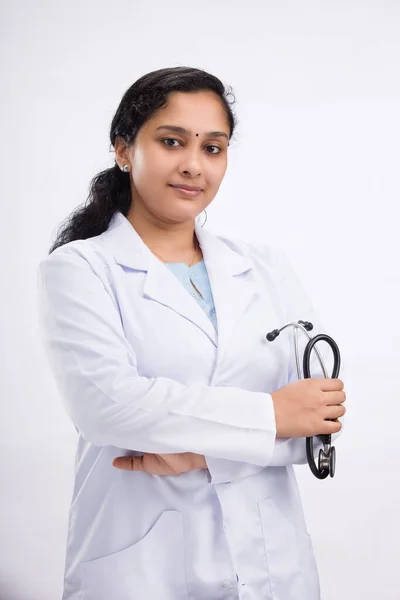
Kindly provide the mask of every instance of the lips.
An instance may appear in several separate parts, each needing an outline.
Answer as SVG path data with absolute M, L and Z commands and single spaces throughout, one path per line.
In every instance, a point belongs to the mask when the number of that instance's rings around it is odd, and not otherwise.
M 182 198 L 196 198 L 200 196 L 203 192 L 204 191 L 200 188 L 194 189 L 189 186 L 185 186 L 185 188 L 178 186 L 169 185 L 175 190 L 175 194 Z
M 189 191 L 202 191 L 202 188 L 196 186 L 180 185 L 175 185 L 171 184 L 170 183 L 171 187 L 183 189 Z

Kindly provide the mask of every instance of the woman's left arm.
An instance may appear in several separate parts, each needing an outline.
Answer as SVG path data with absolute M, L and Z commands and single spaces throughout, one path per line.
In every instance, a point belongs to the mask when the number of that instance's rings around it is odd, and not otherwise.
M 213 473 L 211 483 L 224 483 L 245 478 L 255 474 L 268 467 L 287 466 L 293 464 L 307 464 L 306 443 L 306 438 L 276 438 L 270 463 L 265 467 L 249 463 L 229 460 L 189 453 L 158 455 L 150 455 L 118 458 L 114 466 L 131 470 L 145 470 L 150 473 L 161 474 L 178 474 L 195 469 L 207 469 L 209 465 L 213 467 L 209 470 Z M 314 326 L 312 336 L 325 332 L 324 327 L 308 295 L 305 291 L 301 282 L 283 251 L 277 250 L 275 268 L 276 282 L 282 304 L 285 308 L 286 322 L 296 322 L 300 319 L 311 321 Z M 287 384 L 298 379 L 296 368 L 294 348 L 289 357 Z M 312 377 L 324 377 L 315 351 L 311 353 L 310 373 Z M 302 357 L 308 339 L 299 331 L 298 338 L 299 353 Z M 331 356 L 331 348 L 326 344 L 318 347 L 324 359 Z M 314 457 L 318 458 L 319 450 L 324 447 L 319 438 L 314 437 Z M 332 435 L 333 443 L 342 432 L 343 426 L 341 431 Z M 343 423 L 343 416 L 339 420 Z M 342 372 L 340 376 L 343 382 Z
M 112 463 L 115 468 L 133 471 L 140 471 L 158 475 L 178 475 L 191 470 L 200 469 L 207 469 L 207 464 L 203 455 L 187 452 L 189 453 L 156 454 L 146 453 L 141 456 L 123 456 L 115 458 Z

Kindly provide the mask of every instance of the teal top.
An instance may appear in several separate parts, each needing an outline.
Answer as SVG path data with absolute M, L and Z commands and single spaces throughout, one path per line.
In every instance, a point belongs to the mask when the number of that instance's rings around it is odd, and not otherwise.
M 184 286 L 190 294 L 197 302 L 209 318 L 218 332 L 215 309 L 211 288 L 206 267 L 203 258 L 201 261 L 190 267 L 183 263 L 165 263 L 170 270 Z M 191 284 L 190 280 L 191 278 L 194 284 L 202 295 L 203 299 L 201 298 Z

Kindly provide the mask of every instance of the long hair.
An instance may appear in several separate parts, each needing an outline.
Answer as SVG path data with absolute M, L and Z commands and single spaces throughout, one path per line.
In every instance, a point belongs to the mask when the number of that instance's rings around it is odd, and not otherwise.
M 161 69 L 146 74 L 137 80 L 124 94 L 111 123 L 110 134 L 110 142 L 113 147 L 117 136 L 121 137 L 127 146 L 132 145 L 140 128 L 157 110 L 166 106 L 168 101 L 168 94 L 175 91 L 192 92 L 207 90 L 215 92 L 220 98 L 227 117 L 230 129 L 229 139 L 231 139 L 237 123 L 236 117 L 232 111 L 229 96 L 233 96 L 231 89 L 228 90 L 218 78 L 204 70 L 181 66 Z M 132 202 L 129 175 L 121 170 L 115 161 L 114 166 L 97 174 L 91 181 L 86 203 L 74 210 L 61 225 L 49 252 L 50 255 L 56 248 L 74 240 L 85 239 L 99 235 L 107 229 L 112 218 L 117 210 L 127 217 Z

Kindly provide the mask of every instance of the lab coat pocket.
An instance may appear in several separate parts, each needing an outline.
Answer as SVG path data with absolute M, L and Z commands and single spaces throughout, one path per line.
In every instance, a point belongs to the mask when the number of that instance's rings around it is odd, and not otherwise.
M 311 538 L 307 531 L 299 529 L 286 517 L 272 498 L 268 497 L 258 503 L 260 518 L 262 526 L 266 559 L 272 595 L 273 600 L 320 600 L 320 591 L 319 578 Z
M 82 568 L 82 597 L 86 600 L 143 600 L 147 599 L 156 600 L 184 600 L 188 599 L 186 583 L 182 515 L 180 511 L 168 510 L 163 512 L 156 522 L 143 538 L 127 548 L 107 556 L 83 563 Z

